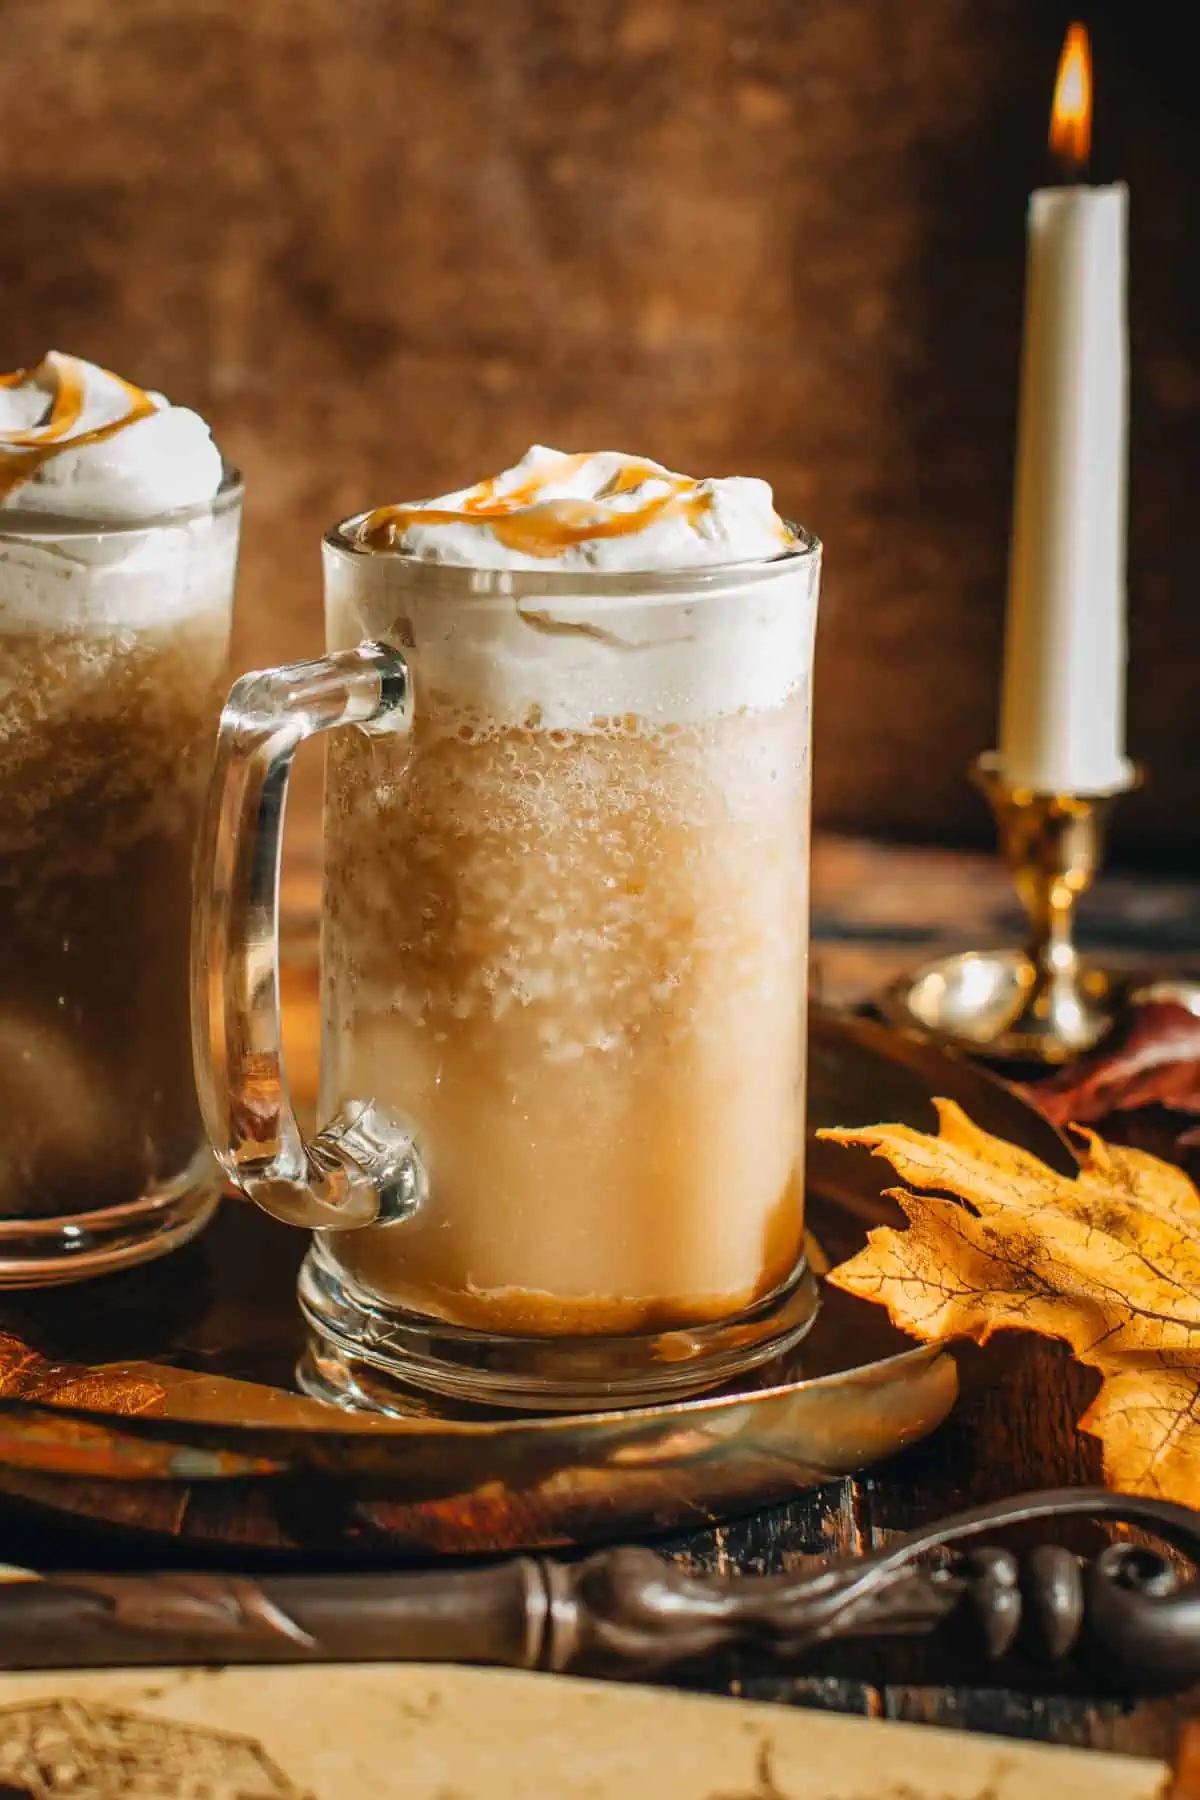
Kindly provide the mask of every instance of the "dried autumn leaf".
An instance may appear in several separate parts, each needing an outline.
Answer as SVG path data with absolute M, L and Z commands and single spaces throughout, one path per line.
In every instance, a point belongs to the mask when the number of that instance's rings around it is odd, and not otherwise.
M 1079 1174 L 1065 1177 L 1026 1151 L 981 1131 L 953 1101 L 937 1100 L 940 1131 L 937 1137 L 900 1124 L 820 1132 L 821 1138 L 867 1148 L 888 1160 L 910 1188 L 892 1191 L 910 1221 L 907 1230 L 875 1228 L 864 1250 L 829 1274 L 832 1284 L 886 1307 L 894 1325 L 924 1339 L 968 1338 L 983 1344 L 998 1330 L 1023 1329 L 1066 1341 L 1080 1360 L 1103 1375 L 1101 1390 L 1079 1424 L 1102 1442 L 1106 1480 L 1114 1487 L 1195 1504 L 1200 1498 L 1200 1194 L 1182 1171 L 1142 1151 L 1107 1144 L 1088 1131 Z
M 1200 1017 L 1178 1001 L 1148 998 L 1130 1006 L 1115 1028 L 1090 1055 L 1076 1061 L 1059 1073 L 1025 1087 L 1025 1094 L 1055 1125 L 1096 1123 L 1115 1112 L 1159 1105 L 1182 1113 L 1200 1113 Z
M 162 1413 L 166 1391 L 152 1380 L 117 1366 L 96 1368 L 50 1361 L 10 1332 L 0 1331 L 0 1398 L 31 1400 L 73 1408 L 86 1408 L 132 1415 Z

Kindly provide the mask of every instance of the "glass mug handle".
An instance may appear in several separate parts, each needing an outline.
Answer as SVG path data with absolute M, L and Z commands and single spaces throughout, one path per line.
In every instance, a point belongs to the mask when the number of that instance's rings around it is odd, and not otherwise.
M 396 650 L 368 642 L 353 650 L 246 675 L 234 684 L 222 714 L 211 781 L 199 842 L 192 940 L 192 1025 L 196 1079 L 205 1126 L 221 1167 L 239 1189 L 283 1222 L 311 1229 L 352 1229 L 408 1217 L 423 1198 L 424 1180 L 409 1131 L 371 1099 L 346 1108 L 306 1143 L 294 1113 L 282 1056 L 278 929 L 280 857 L 288 785 L 295 751 L 306 738 L 344 725 L 372 733 L 406 733 L 412 725 L 412 690 L 408 666 Z

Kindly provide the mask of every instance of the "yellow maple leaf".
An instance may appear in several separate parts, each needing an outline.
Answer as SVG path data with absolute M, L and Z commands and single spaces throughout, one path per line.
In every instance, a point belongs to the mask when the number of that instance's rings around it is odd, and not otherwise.
M 965 1337 L 983 1344 L 998 1329 L 1024 1329 L 1066 1341 L 1080 1360 L 1102 1373 L 1102 1388 L 1079 1424 L 1102 1442 L 1106 1480 L 1114 1487 L 1195 1504 L 1200 1500 L 1200 1193 L 1181 1170 L 1144 1152 L 1108 1144 L 1087 1131 L 1077 1176 L 1063 1176 L 1032 1155 L 979 1129 L 953 1101 L 936 1100 L 940 1132 L 935 1136 L 899 1124 L 819 1132 L 823 1139 L 869 1149 L 887 1160 L 910 1187 L 891 1191 L 909 1219 L 908 1229 L 876 1228 L 862 1251 L 827 1276 L 833 1285 L 885 1306 L 895 1325 L 925 1340 Z

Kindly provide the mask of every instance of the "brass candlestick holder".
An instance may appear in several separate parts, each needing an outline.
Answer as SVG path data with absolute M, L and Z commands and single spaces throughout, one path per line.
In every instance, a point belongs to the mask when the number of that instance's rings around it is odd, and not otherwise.
M 962 952 L 930 964 L 897 982 L 885 996 L 882 1009 L 891 1022 L 916 1028 L 944 1043 L 992 1059 L 1059 1064 L 1094 1046 L 1110 1023 L 1114 1004 L 1113 982 L 1104 971 L 1083 965 L 1074 942 L 1075 910 L 1100 865 L 1108 816 L 1117 798 L 1140 783 L 1140 773 L 1132 767 L 1126 780 L 1103 793 L 1082 795 L 1037 792 L 1007 782 L 995 753 L 987 753 L 973 765 L 972 778 L 988 800 L 997 820 L 1001 851 L 1012 873 L 1031 928 L 1027 948 Z

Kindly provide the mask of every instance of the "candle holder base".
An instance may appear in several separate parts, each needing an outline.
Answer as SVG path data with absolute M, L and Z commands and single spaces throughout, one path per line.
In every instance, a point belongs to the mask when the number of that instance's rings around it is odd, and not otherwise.
M 881 1010 L 891 1023 L 917 1030 L 943 1045 L 994 1060 L 1060 1064 L 1093 1047 L 1108 1029 L 1120 997 L 1119 986 L 1101 970 L 1085 970 L 1069 995 L 1053 994 L 1047 1006 L 1038 990 L 1037 969 L 1025 951 L 1008 948 L 983 951 L 970 950 L 932 962 L 896 982 L 881 1001 Z
M 879 1008 L 890 1022 L 918 1031 L 948 1046 L 991 1059 L 1059 1065 L 1092 1048 L 1108 1029 L 1124 987 L 1103 970 L 1082 964 L 1074 943 L 1074 914 L 1079 899 L 1090 887 L 1101 861 L 1107 817 L 1117 798 L 1140 783 L 1140 773 L 1132 768 L 1126 781 L 1104 793 L 1084 795 L 1042 793 L 1008 783 L 994 753 L 979 758 L 971 773 L 995 812 L 1001 848 L 1031 924 L 1027 949 L 970 950 L 935 961 L 896 982 L 883 996 Z

